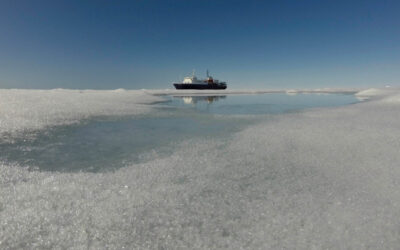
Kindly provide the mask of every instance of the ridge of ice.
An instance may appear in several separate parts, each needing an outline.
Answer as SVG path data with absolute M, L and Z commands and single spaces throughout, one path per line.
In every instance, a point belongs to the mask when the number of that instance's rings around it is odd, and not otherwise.
M 395 88 L 388 87 L 384 88 L 372 88 L 360 91 L 355 94 L 356 97 L 362 100 L 379 100 L 381 104 L 393 104 L 400 103 L 400 88 Z

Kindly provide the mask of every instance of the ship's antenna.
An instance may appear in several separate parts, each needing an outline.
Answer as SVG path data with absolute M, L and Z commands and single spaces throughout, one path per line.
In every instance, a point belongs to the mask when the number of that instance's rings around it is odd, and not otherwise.
M 208 68 L 206 72 L 207 72 L 207 79 L 209 77 L 209 73 Z
M 195 77 L 195 69 L 193 69 L 192 76 Z

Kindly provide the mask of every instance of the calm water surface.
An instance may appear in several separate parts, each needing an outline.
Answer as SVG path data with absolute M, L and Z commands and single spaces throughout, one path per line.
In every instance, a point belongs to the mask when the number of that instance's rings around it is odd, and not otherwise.
M 36 167 L 42 170 L 59 171 L 108 171 L 134 163 L 142 162 L 171 154 L 179 143 L 185 140 L 210 137 L 222 140 L 228 140 L 231 135 L 249 125 L 261 120 L 270 119 L 271 115 L 289 112 L 297 112 L 306 108 L 321 107 L 329 107 L 356 103 L 357 99 L 353 95 L 337 94 L 300 94 L 296 95 L 276 94 L 260 94 L 256 95 L 202 96 L 166 96 L 166 103 L 154 104 L 155 109 L 152 113 L 138 117 L 109 117 L 102 119 L 97 118 L 85 121 L 77 125 L 61 126 L 37 133 L 33 138 L 20 138 L 11 143 L 5 142 L 0 144 L 0 160 L 15 162 L 24 166 Z
M 226 115 L 239 114 L 275 114 L 301 110 L 303 109 L 317 107 L 329 107 L 338 106 L 356 103 L 357 99 L 353 95 L 345 94 L 292 94 L 275 93 L 271 94 L 237 95 L 232 95 L 226 96 L 222 95 L 208 96 L 173 96 L 170 105 L 180 107 L 186 107 L 194 109 L 198 111 L 214 114 L 222 114 Z

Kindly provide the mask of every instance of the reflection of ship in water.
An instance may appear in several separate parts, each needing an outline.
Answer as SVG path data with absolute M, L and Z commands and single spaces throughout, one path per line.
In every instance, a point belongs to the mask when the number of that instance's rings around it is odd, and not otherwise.
M 181 98 L 185 104 L 195 104 L 199 102 L 206 102 L 209 104 L 210 104 L 219 100 L 220 99 L 224 99 L 227 97 L 225 96 L 174 96 L 174 98 Z

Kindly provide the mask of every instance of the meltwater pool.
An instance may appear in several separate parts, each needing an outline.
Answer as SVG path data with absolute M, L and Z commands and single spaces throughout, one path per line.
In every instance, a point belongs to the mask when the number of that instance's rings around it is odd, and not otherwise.
M 133 117 L 129 116 L 112 116 L 91 118 L 74 125 L 55 126 L 42 131 L 36 131 L 33 136 L 16 138 L 10 141 L 0 142 L 0 160 L 45 171 L 61 171 L 65 172 L 86 171 L 94 172 L 111 171 L 130 164 L 143 162 L 171 154 L 177 146 L 184 141 L 211 138 L 222 141 L 229 140 L 234 133 L 244 129 L 247 125 L 256 123 L 261 120 L 270 119 L 275 115 L 290 112 L 300 112 L 306 109 L 320 107 L 331 107 L 356 103 L 357 99 L 353 95 L 345 94 L 302 94 L 292 95 L 276 93 L 272 94 L 236 95 L 218 95 L 208 96 L 204 95 L 190 96 L 164 96 L 165 102 L 152 104 L 154 110 L 147 114 Z

